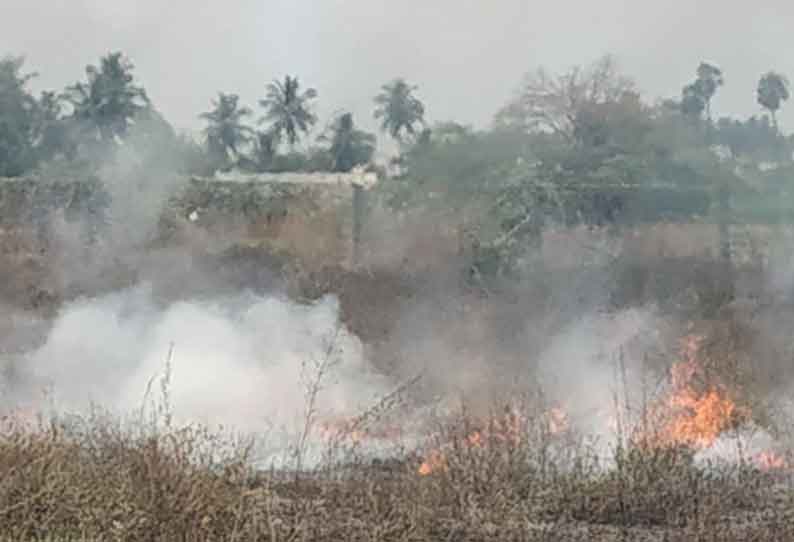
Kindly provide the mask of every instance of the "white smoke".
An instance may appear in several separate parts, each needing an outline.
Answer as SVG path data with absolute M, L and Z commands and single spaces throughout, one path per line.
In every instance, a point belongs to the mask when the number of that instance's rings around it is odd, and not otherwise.
M 183 301 L 164 306 L 157 305 L 148 286 L 141 286 L 102 297 L 68 304 L 54 323 L 45 343 L 30 355 L 28 366 L 35 383 L 52 389 L 49 399 L 58 411 L 85 412 L 93 403 L 121 414 L 136 411 L 158 395 L 168 365 L 168 400 L 175 424 L 194 422 L 259 435 L 278 430 L 292 439 L 301 432 L 312 387 L 318 387 L 314 405 L 319 420 L 355 416 L 389 392 L 388 382 L 366 362 L 360 341 L 339 323 L 338 301 L 329 296 L 311 305 L 302 305 L 276 298 L 241 294 L 235 297 L 205 301 Z M 150 386 L 151 398 L 143 397 Z
M 560 404 L 570 417 L 575 427 L 583 433 L 614 441 L 616 428 L 610 426 L 616 411 L 641 407 L 645 372 L 651 370 L 645 365 L 648 357 L 657 353 L 662 346 L 661 330 L 665 327 L 663 320 L 650 309 L 629 309 L 615 314 L 601 313 L 585 315 L 561 331 L 542 354 L 539 366 L 541 386 L 550 401 Z

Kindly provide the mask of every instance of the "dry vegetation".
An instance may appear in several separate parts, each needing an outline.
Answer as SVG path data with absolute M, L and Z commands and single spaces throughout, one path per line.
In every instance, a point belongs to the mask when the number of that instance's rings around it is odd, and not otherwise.
M 718 467 L 696 466 L 691 451 L 683 447 L 649 448 L 626 443 L 611 447 L 607 458 L 558 418 L 552 424 L 539 399 L 524 399 L 519 407 L 477 418 L 463 408 L 439 420 L 423 454 L 408 453 L 391 461 L 363 460 L 356 447 L 343 444 L 350 431 L 329 445 L 328 460 L 314 470 L 295 473 L 254 470 L 246 441 L 227 438 L 197 427 L 170 427 L 167 412 L 161 409 L 158 420 L 123 423 L 98 413 L 87 417 L 40 420 L 34 424 L 7 419 L 0 442 L 0 530 L 8 540 L 564 540 L 711 540 L 715 541 L 790 540 L 794 533 L 794 488 L 785 470 L 765 471 L 749 463 Z
M 349 432 L 329 445 L 328 461 L 313 470 L 297 473 L 255 470 L 249 443 L 194 426 L 177 428 L 152 422 L 123 423 L 101 414 L 80 418 L 38 420 L 32 427 L 10 418 L 0 434 L 0 534 L 9 540 L 310 540 L 423 541 L 438 540 L 593 541 L 761 541 L 794 539 L 794 479 L 787 468 L 763 469 L 751 461 L 715 466 L 697 465 L 687 446 L 646 447 L 634 442 L 624 426 L 608 450 L 574 430 L 549 424 L 549 407 L 539 398 L 525 399 L 508 424 L 501 408 L 476 417 L 464 409 L 436 421 L 423 450 L 406 452 L 392 460 L 365 460 L 360 453 L 368 441 Z M 413 290 L 399 274 L 386 281 L 383 275 L 324 269 L 308 275 L 300 290 L 314 297 L 328 290 L 340 294 L 347 325 L 373 342 L 389 334 L 394 304 Z M 762 397 L 774 383 L 774 374 L 744 374 L 741 369 L 751 367 L 743 357 L 742 331 L 727 324 L 709 332 L 712 352 L 700 359 L 705 368 L 722 376 L 732 389 L 748 389 L 747 401 Z M 665 297 L 649 287 L 663 288 L 647 277 L 630 276 L 631 265 L 625 265 L 621 290 L 632 299 Z M 751 405 L 757 419 L 770 417 L 760 405 Z M 692 285 L 691 275 L 679 277 L 671 272 L 667 276 Z M 791 434 L 791 426 L 777 425 L 775 434 Z M 638 258 L 648 271 L 648 255 Z M 708 288 L 696 288 L 698 296 L 706 295 Z

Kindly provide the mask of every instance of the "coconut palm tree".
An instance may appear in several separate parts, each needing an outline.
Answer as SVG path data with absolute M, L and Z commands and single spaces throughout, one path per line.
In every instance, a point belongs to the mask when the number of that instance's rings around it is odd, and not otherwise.
M 425 109 L 423 103 L 414 96 L 414 92 L 418 87 L 410 85 L 402 78 L 398 78 L 382 86 L 381 91 L 374 99 L 376 106 L 374 114 L 375 119 L 380 121 L 382 131 L 389 133 L 395 140 L 402 141 L 406 133 L 414 135 L 416 131 L 415 126 L 424 124 L 424 117 Z
M 200 115 L 208 124 L 204 131 L 209 151 L 213 158 L 225 162 L 231 159 L 237 160 L 241 153 L 241 147 L 250 142 L 254 130 L 244 124 L 244 119 L 252 114 L 250 108 L 239 106 L 239 96 L 235 94 L 227 94 L 220 92 L 212 104 L 213 109 Z
M 267 86 L 266 97 L 259 101 L 260 106 L 265 109 L 265 115 L 260 119 L 260 123 L 269 123 L 271 133 L 278 139 L 285 137 L 290 146 L 294 147 L 299 140 L 301 133 L 306 134 L 316 122 L 317 118 L 311 110 L 311 103 L 317 96 L 317 91 L 310 87 L 301 93 L 299 79 L 288 75 L 281 81 L 275 80 Z
M 149 99 L 143 87 L 134 84 L 133 64 L 118 51 L 101 58 L 99 66 L 89 65 L 86 69 L 87 80 L 67 87 L 64 98 L 71 104 L 73 109 L 72 118 L 80 123 L 81 127 L 92 132 L 93 139 L 107 142 L 119 137 L 123 138 L 137 115 L 151 106 Z

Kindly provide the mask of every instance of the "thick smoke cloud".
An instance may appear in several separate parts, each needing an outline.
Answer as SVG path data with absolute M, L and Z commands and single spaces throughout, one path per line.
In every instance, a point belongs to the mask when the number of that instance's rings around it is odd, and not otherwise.
M 78 301 L 66 306 L 53 325 L 43 345 L 29 355 L 22 370 L 22 387 L 16 382 L 17 394 L 26 387 L 33 405 L 54 406 L 61 412 L 87 412 L 93 404 L 126 416 L 142 408 L 151 409 L 160 402 L 162 381 L 168 369 L 168 399 L 176 424 L 195 423 L 263 435 L 280 431 L 293 438 L 300 433 L 309 403 L 308 388 L 319 385 L 315 406 L 319 420 L 334 420 L 358 415 L 390 391 L 387 379 L 376 373 L 363 355 L 361 342 L 338 322 L 338 302 L 330 296 L 312 305 L 300 305 L 273 297 L 245 295 L 200 302 L 157 303 L 149 287 L 144 285 L 95 299 Z

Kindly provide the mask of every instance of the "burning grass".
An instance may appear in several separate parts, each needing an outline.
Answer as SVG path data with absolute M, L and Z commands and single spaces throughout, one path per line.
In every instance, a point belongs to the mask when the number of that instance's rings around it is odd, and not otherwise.
M 635 413 L 608 413 L 616 433 L 607 446 L 587 438 L 563 404 L 549 404 L 542 394 L 518 397 L 487 412 L 460 409 L 435 418 L 418 453 L 404 446 L 389 459 L 365 459 L 363 453 L 378 443 L 396 443 L 406 437 L 403 426 L 387 416 L 399 402 L 396 392 L 359 417 L 344 419 L 307 418 L 305 440 L 310 432 L 329 447 L 322 464 L 296 472 L 256 470 L 251 443 L 192 426 L 172 427 L 168 411 L 158 413 L 167 423 L 143 419 L 129 425 L 106 415 L 35 420 L 27 411 L 4 419 L 0 431 L 0 532 L 14 540 L 334 540 L 650 540 L 788 540 L 794 538 L 794 484 L 789 456 L 776 450 L 763 450 L 742 460 L 716 465 L 696 459 L 754 418 L 748 402 L 709 372 L 700 337 L 689 336 L 661 392 Z
M 699 359 L 702 337 L 689 336 L 684 339 L 682 359 L 674 364 L 670 371 L 670 390 L 653 403 L 644 415 L 642 423 L 633 436 L 633 440 L 641 446 L 656 448 L 673 448 L 682 446 L 701 450 L 712 446 L 722 434 L 738 427 L 750 420 L 750 410 L 738 405 L 725 386 L 710 379 Z
M 475 425 L 471 416 L 462 412 L 439 427 L 437 452 L 445 467 L 418 473 L 424 459 L 407 456 L 388 462 L 357 462 L 353 468 L 320 468 L 297 478 L 251 468 L 249 447 L 196 427 L 152 429 L 128 427 L 99 416 L 69 421 L 50 420 L 35 427 L 17 425 L 6 427 L 0 440 L 0 530 L 13 540 L 55 539 L 184 540 L 450 540 L 780 540 L 793 535 L 794 490 L 774 486 L 770 476 L 750 466 L 714 471 L 694 465 L 691 451 L 684 448 L 615 449 L 608 465 L 569 428 L 556 432 L 547 412 L 491 415 L 485 426 Z

